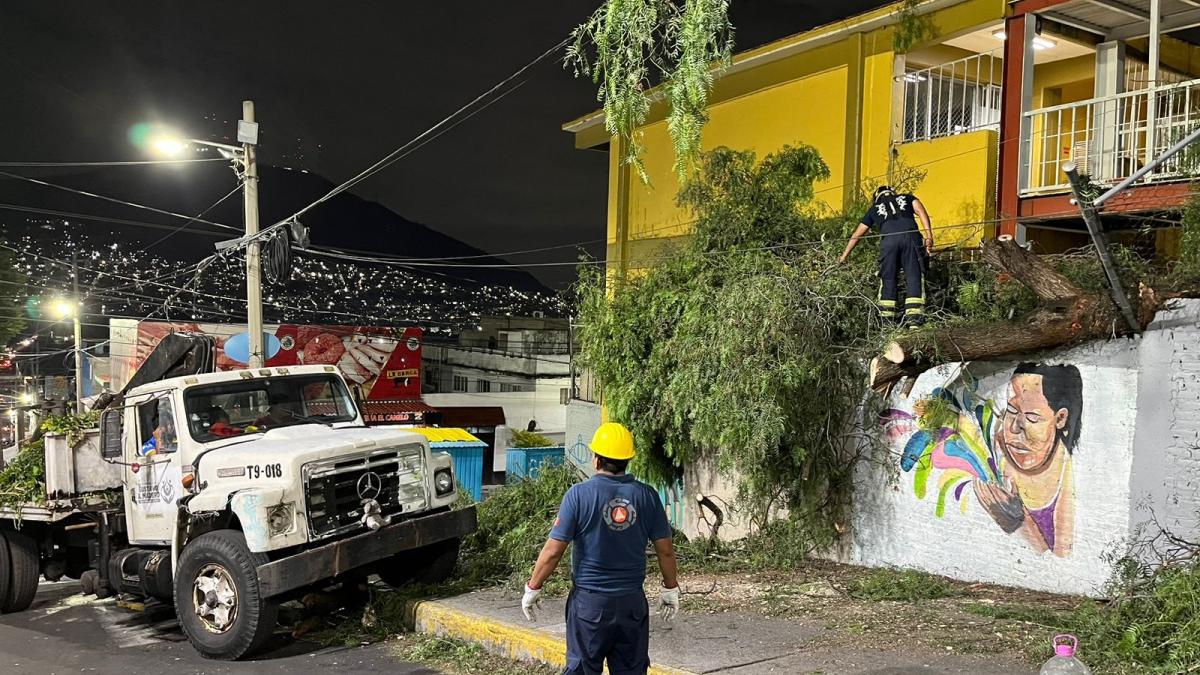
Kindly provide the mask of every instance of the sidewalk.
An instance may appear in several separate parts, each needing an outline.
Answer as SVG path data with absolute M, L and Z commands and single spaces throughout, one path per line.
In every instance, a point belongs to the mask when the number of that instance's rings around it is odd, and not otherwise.
M 763 673 L 820 673 L 824 675 L 945 675 L 963 673 L 978 675 L 1021 675 L 1035 672 L 1028 665 L 991 656 L 905 651 L 905 644 L 895 644 L 895 651 L 863 650 L 822 646 L 829 632 L 820 622 L 773 619 L 728 613 L 687 613 L 685 597 L 685 612 L 670 626 L 653 617 L 651 627 L 651 674 L 682 675 L 713 673 L 752 675 Z M 419 632 L 449 636 L 477 643 L 489 650 L 516 660 L 539 661 L 559 668 L 565 663 L 564 599 L 543 599 L 544 610 L 536 623 L 528 623 L 520 613 L 519 596 L 489 589 L 438 601 L 422 601 L 414 607 L 414 622 Z

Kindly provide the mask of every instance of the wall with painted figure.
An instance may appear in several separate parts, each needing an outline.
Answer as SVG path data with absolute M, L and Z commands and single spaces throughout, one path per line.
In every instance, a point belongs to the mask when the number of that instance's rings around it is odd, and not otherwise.
M 911 567 L 959 579 L 1098 596 L 1112 573 L 1112 554 L 1125 552 L 1125 542 L 1156 521 L 1180 535 L 1195 538 L 1200 526 L 1200 412 L 1200 301 L 1183 301 L 1160 313 L 1142 337 L 1091 343 L 1011 361 L 949 364 L 920 375 L 910 395 L 893 394 L 880 416 L 879 425 L 888 453 L 885 462 L 863 463 L 856 472 L 849 543 L 841 557 L 860 564 Z
M 922 374 L 909 397 L 893 396 L 879 421 L 894 461 L 889 469 L 861 466 L 853 510 L 851 559 L 864 564 L 915 567 L 954 578 L 1095 595 L 1111 574 L 1106 554 L 1118 547 L 1131 530 L 1130 476 L 1135 459 L 1133 442 L 1138 390 L 1138 348 L 1133 340 L 1090 344 L 1030 361 L 956 364 Z

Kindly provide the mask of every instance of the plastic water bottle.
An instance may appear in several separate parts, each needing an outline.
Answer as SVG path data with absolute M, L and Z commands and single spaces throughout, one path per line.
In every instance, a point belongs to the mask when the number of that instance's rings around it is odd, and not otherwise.
M 1040 675 L 1091 675 L 1092 671 L 1082 662 L 1075 657 L 1075 653 L 1078 647 L 1078 639 L 1073 635 L 1062 634 L 1054 636 L 1052 642 L 1056 654 L 1043 665 L 1040 671 Z

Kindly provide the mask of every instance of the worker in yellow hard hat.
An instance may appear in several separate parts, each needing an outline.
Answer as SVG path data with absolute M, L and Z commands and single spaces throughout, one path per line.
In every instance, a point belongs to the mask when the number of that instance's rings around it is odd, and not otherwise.
M 634 438 L 625 426 L 611 422 L 600 425 L 591 442 L 595 474 L 591 479 L 573 486 L 565 495 L 550 535 L 540 554 L 522 600 L 522 608 L 528 620 L 535 621 L 542 585 L 556 568 L 568 545 L 574 542 L 573 565 L 573 585 L 566 607 L 568 675 L 601 673 L 606 660 L 611 675 L 645 674 L 649 666 L 649 607 L 643 588 L 646 567 L 645 542 L 653 542 L 664 584 L 659 594 L 659 614 L 669 622 L 679 610 L 680 598 L 671 528 L 657 491 L 626 473 L 627 465 L 635 455 Z

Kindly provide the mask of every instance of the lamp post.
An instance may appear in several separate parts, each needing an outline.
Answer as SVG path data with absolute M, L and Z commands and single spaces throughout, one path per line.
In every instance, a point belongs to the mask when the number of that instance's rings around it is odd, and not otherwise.
M 246 286 L 249 357 L 248 368 L 262 368 L 265 362 L 261 292 L 260 242 L 255 236 L 259 231 L 258 178 L 256 150 L 258 131 L 253 101 L 243 101 L 243 116 L 238 125 L 238 140 L 243 145 L 237 146 L 196 139 L 184 139 L 169 135 L 161 135 L 150 140 L 150 147 L 155 153 L 169 157 L 181 155 L 191 144 L 217 148 L 223 156 L 233 160 L 238 165 L 234 168 L 242 182 L 244 198 L 244 220 L 246 243 Z
M 77 414 L 85 413 L 83 399 L 83 377 L 84 377 L 81 322 L 79 302 L 77 298 L 73 301 L 65 300 L 59 300 L 55 302 L 54 309 L 55 314 L 62 320 L 70 316 L 73 320 L 74 347 L 75 363 L 75 388 L 76 410 Z

